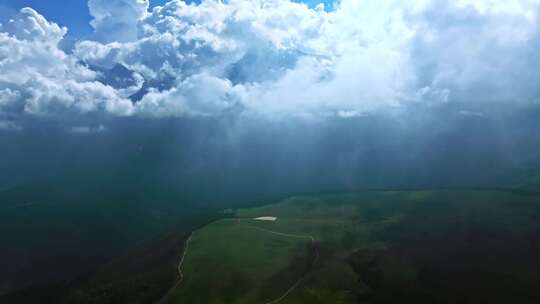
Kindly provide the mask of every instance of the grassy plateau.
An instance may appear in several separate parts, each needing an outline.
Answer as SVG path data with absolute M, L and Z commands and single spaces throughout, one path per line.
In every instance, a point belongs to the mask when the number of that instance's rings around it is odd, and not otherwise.
M 164 301 L 168 303 L 236 303 L 286 304 L 305 303 L 524 303 L 539 303 L 540 273 L 540 208 L 540 196 L 533 194 L 499 191 L 469 190 L 428 190 L 422 191 L 392 191 L 296 196 L 262 207 L 235 210 L 232 218 L 219 220 L 194 232 L 185 252 L 185 258 L 181 267 L 182 281 L 177 284 Z M 276 222 L 252 220 L 260 216 L 277 216 Z

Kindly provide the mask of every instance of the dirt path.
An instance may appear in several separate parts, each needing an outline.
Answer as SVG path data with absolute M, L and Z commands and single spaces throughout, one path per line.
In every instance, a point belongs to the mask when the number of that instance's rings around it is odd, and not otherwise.
M 178 265 L 178 273 L 179 277 L 178 284 L 182 281 L 184 276 L 182 271 L 182 267 L 189 248 L 190 243 L 193 237 L 193 233 L 192 233 L 185 243 L 185 248 L 181 259 Z
M 166 295 L 155 304 L 166 304 L 174 292 L 182 282 L 184 278 L 184 275 L 182 269 L 183 265 L 189 249 L 190 244 L 194 234 L 197 231 L 194 231 L 185 242 L 184 250 L 182 256 L 179 261 L 177 269 L 178 274 L 178 278 L 174 286 L 170 288 Z M 315 251 L 315 256 L 313 260 L 311 266 L 311 270 L 319 259 L 319 251 L 316 247 L 316 240 L 314 236 L 308 235 L 301 235 L 289 234 L 270 230 L 253 225 L 244 225 L 244 226 L 258 230 L 264 232 L 285 237 L 306 239 L 310 239 L 311 245 Z M 305 275 L 303 276 L 292 286 L 282 295 L 278 298 L 268 302 L 263 304 L 276 304 L 282 301 L 298 287 L 309 275 L 310 271 L 307 271 Z
M 311 245 L 315 251 L 315 256 L 312 262 L 310 270 L 314 267 L 319 258 L 319 251 L 316 247 L 316 240 L 314 236 L 308 235 L 302 235 L 290 234 L 278 232 L 263 228 L 253 225 L 245 225 L 245 226 L 261 231 L 281 236 L 295 238 L 310 239 Z M 263 304 L 277 304 L 283 300 L 295 290 L 296 290 L 299 285 L 306 279 L 311 271 L 308 271 L 303 276 L 296 281 L 294 285 L 289 288 L 285 293 L 278 298 L 268 302 Z
M 174 286 L 170 288 L 166 295 L 159 300 L 156 304 L 162 304 L 167 303 L 167 302 L 170 298 L 178 286 L 182 283 L 184 276 L 182 269 L 183 263 L 184 265 L 185 258 L 189 249 L 189 246 L 195 232 L 192 232 L 189 237 L 185 242 L 183 253 L 177 267 L 177 275 L 178 277 L 176 282 Z

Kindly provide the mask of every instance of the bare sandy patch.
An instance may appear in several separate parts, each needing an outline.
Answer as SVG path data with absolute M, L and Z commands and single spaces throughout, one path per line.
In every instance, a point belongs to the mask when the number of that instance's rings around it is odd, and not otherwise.
M 272 221 L 272 222 L 277 220 L 277 217 L 267 216 L 262 216 L 264 217 L 260 217 L 254 218 L 254 220 L 261 221 Z

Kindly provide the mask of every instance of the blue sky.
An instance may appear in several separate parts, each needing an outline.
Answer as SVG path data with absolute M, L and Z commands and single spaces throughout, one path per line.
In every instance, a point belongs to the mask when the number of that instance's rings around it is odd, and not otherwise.
M 92 32 L 92 29 L 89 24 L 91 18 L 88 14 L 87 0 L 0 0 L 0 22 L 9 18 L 20 9 L 24 7 L 32 7 L 49 20 L 53 21 L 61 25 L 69 28 L 69 36 L 81 38 Z M 329 3 L 333 0 L 303 0 L 301 1 L 313 6 L 321 2 Z M 151 6 L 157 6 L 163 4 L 170 0 L 150 0 Z M 201 0 L 189 0 L 186 2 L 198 2 Z
M 71 36 L 81 37 L 91 33 L 92 29 L 89 24 L 91 18 L 88 13 L 87 0 L 0 0 L 0 20 L 4 20 L 12 16 L 15 12 L 24 7 L 32 7 L 48 19 L 68 28 Z M 168 0 L 151 0 L 151 5 L 154 6 L 165 3 Z

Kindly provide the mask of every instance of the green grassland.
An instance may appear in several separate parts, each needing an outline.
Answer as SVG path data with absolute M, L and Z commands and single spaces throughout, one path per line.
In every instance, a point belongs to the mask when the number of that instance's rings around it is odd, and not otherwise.
M 227 220 L 222 220 L 208 226 L 200 231 L 195 232 L 189 246 L 183 270 L 185 277 L 180 287 L 172 297 L 171 303 L 255 303 L 279 297 L 279 293 L 273 290 L 269 290 L 265 283 L 271 282 L 273 276 L 280 270 L 285 269 L 292 258 L 297 257 L 300 261 L 306 253 L 309 240 L 305 239 L 283 237 L 257 230 L 245 223 Z M 290 281 L 291 277 L 285 279 Z
M 532 194 L 497 191 L 467 191 L 434 190 L 430 191 L 391 191 L 299 196 L 286 199 L 275 204 L 254 208 L 235 210 L 237 220 L 220 220 L 195 232 L 187 252 L 183 268 L 184 279 L 169 299 L 168 303 L 266 303 L 278 298 L 299 280 L 299 285 L 279 303 L 291 304 L 316 303 L 403 303 L 510 303 L 539 303 L 540 297 L 533 292 L 540 287 L 540 262 L 537 258 L 540 253 L 540 197 Z M 315 249 L 307 238 L 296 238 L 270 233 L 255 227 L 286 234 L 312 236 L 317 240 Z M 257 216 L 277 216 L 277 222 L 252 221 Z

